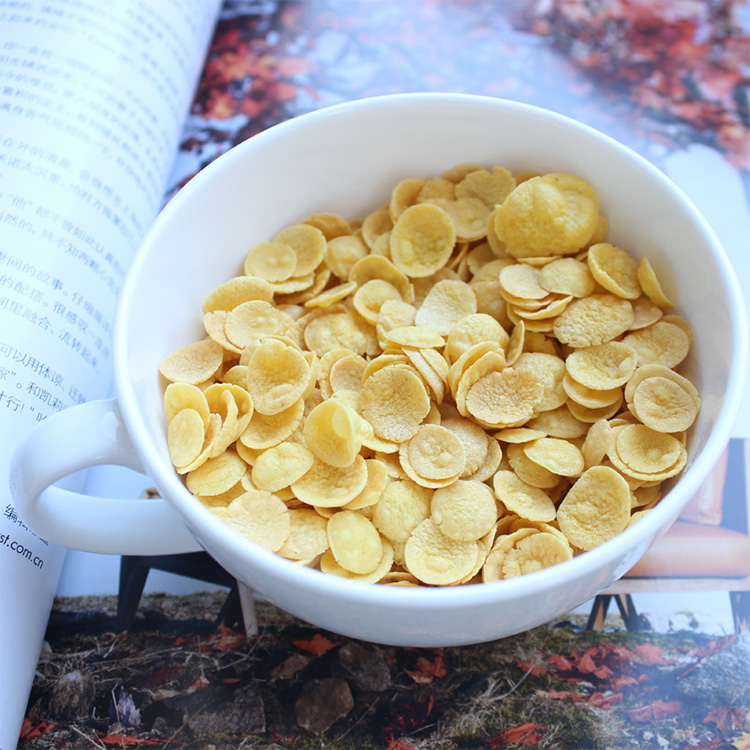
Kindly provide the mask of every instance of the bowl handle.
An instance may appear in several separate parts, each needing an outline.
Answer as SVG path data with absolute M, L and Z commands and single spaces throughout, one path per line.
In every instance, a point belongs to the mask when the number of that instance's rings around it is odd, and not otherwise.
M 63 410 L 45 419 L 24 436 L 11 458 L 10 471 L 10 487 L 19 515 L 30 528 L 41 537 L 59 545 L 90 552 L 123 555 L 152 555 L 181 553 L 201 550 L 200 546 L 184 525 L 178 513 L 161 498 L 137 499 L 115 499 L 94 497 L 52 486 L 56 481 L 77 471 L 103 464 L 123 466 L 143 473 L 142 465 L 123 422 L 118 403 L 114 399 L 92 401 Z

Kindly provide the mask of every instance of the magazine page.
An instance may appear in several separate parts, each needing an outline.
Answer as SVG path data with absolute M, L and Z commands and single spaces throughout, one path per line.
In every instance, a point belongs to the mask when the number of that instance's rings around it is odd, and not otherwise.
M 106 395 L 110 384 L 110 341 L 115 305 L 125 272 L 144 233 L 161 206 L 180 131 L 216 16 L 218 3 L 211 0 L 120 0 L 110 3 L 69 0 L 6 2 L 0 2 L 0 335 L 0 473 L 7 488 L 7 462 L 20 434 L 55 411 Z M 29 531 L 6 492 L 3 496 L 0 537 L 0 746 L 5 750 L 14 747 L 65 552 Z
M 24 725 L 21 747 L 78 746 L 266 746 L 387 747 L 409 750 L 426 747 L 722 748 L 750 746 L 750 651 L 746 632 L 750 578 L 741 568 L 748 558 L 727 555 L 721 576 L 675 576 L 658 567 L 609 591 L 607 603 L 592 601 L 550 624 L 495 642 L 452 649 L 391 648 L 356 641 L 311 626 L 262 601 L 255 604 L 258 638 L 247 638 L 248 616 L 231 584 L 213 587 L 206 582 L 214 571 L 169 564 L 181 577 L 151 567 L 134 596 L 117 589 L 120 560 L 69 552 L 62 581 Z M 746 0 L 720 0 L 716 3 L 566 0 L 453 2 L 226 0 L 168 184 L 169 197 L 224 151 L 277 123 L 321 107 L 373 95 L 417 91 L 453 91 L 487 95 L 539 105 L 587 123 L 638 152 L 669 175 L 697 205 L 723 243 L 743 289 L 750 289 L 750 258 L 746 251 L 750 217 L 750 129 L 747 119 L 750 16 Z M 734 550 L 749 549 L 750 388 L 726 454 L 690 509 L 692 530 L 733 540 Z M 700 559 L 719 563 L 719 548 L 703 541 Z M 126 598 L 131 612 L 126 628 L 119 607 Z M 87 580 L 109 566 L 92 589 Z

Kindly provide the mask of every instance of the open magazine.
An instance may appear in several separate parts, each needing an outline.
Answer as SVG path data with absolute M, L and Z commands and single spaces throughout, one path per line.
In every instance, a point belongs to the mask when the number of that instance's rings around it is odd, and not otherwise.
M 119 288 L 139 243 L 162 205 L 174 156 L 219 10 L 218 0 L 119 0 L 113 3 L 32 0 L 22 3 L 0 2 L 0 241 L 0 471 L 3 486 L 0 543 L 0 748 L 15 747 L 65 552 L 34 534 L 19 516 L 8 494 L 8 461 L 18 435 L 46 416 L 72 405 L 105 396 L 110 386 L 110 337 Z
M 7 462 L 18 435 L 57 410 L 109 394 L 109 342 L 118 290 L 141 239 L 163 204 L 203 166 L 235 144 L 269 126 L 308 110 L 354 98 L 395 91 L 454 90 L 520 99 L 571 115 L 609 133 L 660 165 L 698 205 L 728 250 L 743 285 L 750 289 L 750 259 L 745 250 L 750 224 L 747 195 L 750 148 L 745 130 L 727 114 L 729 99 L 748 93 L 730 79 L 736 68 L 721 60 L 702 77 L 677 67 L 685 62 L 675 54 L 674 66 L 640 89 L 594 46 L 595 25 L 620 22 L 604 14 L 587 16 L 582 3 L 506 3 L 515 11 L 499 14 L 495 3 L 434 3 L 233 1 L 220 8 L 220 0 L 117 0 L 108 4 L 89 0 L 0 0 L 0 329 L 0 480 L 7 487 Z M 33 534 L 4 493 L 0 525 L 0 750 L 15 747 L 65 552 Z M 504 24 L 510 50 L 505 69 L 477 63 L 495 41 L 484 22 L 488 14 Z M 701 28 L 693 28 L 675 5 L 663 20 L 675 41 L 699 51 Z M 701 99 L 690 91 L 692 109 L 668 87 L 689 81 L 705 86 Z M 746 399 L 736 427 L 739 439 L 750 436 L 750 399 Z M 733 446 L 729 468 L 748 465 L 740 443 Z M 633 116 L 633 101 L 656 114 L 647 122 Z M 637 580 L 612 591 L 616 596 L 638 590 Z M 449 66 L 436 63 L 436 49 L 453 62 Z M 78 489 L 86 478 L 75 476 L 69 486 Z M 742 56 L 742 48 L 733 46 L 726 55 Z M 654 36 L 644 31 L 642 42 L 646 48 Z M 389 44 L 377 32 L 388 28 Z M 476 42 L 467 42 L 466 29 L 475 35 Z M 577 68 L 559 62 L 576 58 Z

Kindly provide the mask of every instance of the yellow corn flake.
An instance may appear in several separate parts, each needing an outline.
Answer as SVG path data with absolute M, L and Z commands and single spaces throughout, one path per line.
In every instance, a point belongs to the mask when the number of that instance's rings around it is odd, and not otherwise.
M 304 399 L 300 398 L 285 409 L 272 415 L 266 415 L 255 410 L 245 430 L 239 435 L 239 442 L 249 449 L 262 450 L 274 446 L 290 437 L 301 423 L 305 409 Z
M 188 408 L 193 409 L 198 412 L 205 426 L 208 425 L 210 409 L 203 390 L 194 385 L 186 383 L 170 383 L 164 391 L 164 407 L 167 424 L 181 411 Z
M 483 429 L 473 421 L 460 416 L 441 420 L 440 426 L 449 431 L 459 440 L 463 448 L 464 460 L 462 478 L 466 478 L 480 469 L 487 457 L 491 439 Z
M 443 480 L 460 475 L 463 471 L 465 463 L 465 455 L 463 444 L 455 434 L 444 427 L 437 425 L 421 425 L 410 439 L 404 443 L 405 448 L 402 464 L 406 460 L 415 473 L 421 477 L 430 480 Z
M 482 377 L 471 387 L 466 396 L 466 411 L 481 424 L 496 429 L 509 426 L 518 426 L 533 416 L 543 395 L 543 386 L 537 375 L 531 370 L 508 367 L 498 372 L 492 372 Z
M 635 350 L 626 343 L 613 341 L 603 344 L 580 348 L 570 353 L 565 362 L 566 371 L 574 381 L 590 389 L 606 391 L 622 386 L 627 382 L 635 370 L 637 362 L 637 355 Z
M 432 519 L 428 518 L 421 522 L 413 531 L 406 543 L 404 551 L 406 569 L 422 582 L 431 585 L 453 585 L 473 571 L 477 557 L 477 542 L 472 540 L 462 541 L 452 539 L 443 534 Z
M 382 305 L 389 300 L 403 301 L 397 289 L 390 283 L 381 279 L 372 279 L 357 289 L 353 299 L 354 306 L 363 318 L 373 325 L 377 323 Z
M 586 551 L 611 539 L 625 529 L 630 518 L 631 496 L 630 489 L 624 478 L 613 469 L 605 466 L 595 466 L 586 470 L 576 481 L 558 507 L 557 520 L 561 530 L 573 546 Z
M 275 492 L 287 487 L 302 477 L 312 466 L 314 460 L 313 455 L 306 447 L 298 443 L 285 441 L 262 452 L 258 457 L 251 470 L 251 478 L 255 486 L 259 489 Z
M 248 468 L 245 462 L 234 452 L 228 451 L 218 456 L 209 459 L 199 467 L 187 474 L 186 481 L 187 488 L 194 494 L 208 496 L 221 494 L 237 484 Z
M 530 485 L 522 480 L 512 471 L 500 469 L 493 477 L 493 486 L 496 498 L 501 501 L 507 510 L 523 518 L 533 521 L 549 522 L 555 519 L 556 513 L 555 506 L 550 497 L 543 489 Z
M 630 327 L 630 331 L 641 329 L 651 325 L 663 317 L 663 310 L 648 299 L 643 296 L 635 300 L 631 300 L 634 316 L 634 320 Z
M 485 565 L 486 573 L 483 579 L 486 583 L 491 580 L 502 580 L 532 573 L 568 560 L 572 558 L 572 551 L 568 542 L 554 533 L 537 531 L 533 529 L 519 529 L 494 546 Z
M 550 292 L 539 285 L 540 270 L 527 264 L 517 263 L 503 267 L 499 275 L 499 280 L 502 292 L 506 300 L 519 303 L 526 301 L 542 300 L 549 297 Z
M 672 378 L 652 377 L 644 380 L 635 388 L 631 409 L 636 417 L 648 427 L 659 432 L 675 433 L 688 429 L 696 419 L 700 405 L 691 392 Z
M 336 348 L 347 348 L 361 355 L 369 353 L 375 338 L 374 333 L 361 318 L 358 320 L 348 312 L 325 312 L 311 320 L 304 329 L 304 342 L 308 349 L 315 352 L 320 358 L 329 351 Z
M 643 257 L 640 262 L 637 273 L 638 279 L 645 294 L 649 299 L 653 303 L 658 307 L 668 309 L 674 306 L 670 299 L 664 293 L 653 268 L 647 258 Z
M 580 450 L 584 460 L 585 469 L 588 469 L 596 465 L 600 465 L 609 452 L 612 436 L 612 428 L 608 419 L 600 419 L 591 424 L 586 434 L 586 436 Z
M 572 301 L 555 320 L 552 330 L 559 341 L 575 348 L 580 348 L 602 344 L 611 341 L 629 329 L 634 319 L 633 308 L 629 301 L 612 294 L 593 294 L 587 297 Z
M 486 484 L 474 481 L 459 480 L 447 487 L 436 489 L 433 495 L 431 505 L 431 518 L 440 531 L 449 538 L 461 541 L 477 540 L 491 531 L 497 521 L 498 513 L 497 504 L 491 490 Z
M 490 210 L 481 199 L 469 196 L 454 199 L 436 198 L 430 199 L 427 203 L 440 208 L 448 215 L 455 230 L 456 242 L 470 242 L 482 239 L 486 234 Z
M 376 324 L 376 333 L 379 345 L 384 349 L 387 345 L 386 335 L 390 332 L 398 328 L 410 327 L 414 325 L 417 310 L 413 305 L 402 301 L 394 300 L 386 300 L 381 307 Z
M 336 237 L 350 235 L 352 232 L 352 227 L 349 221 L 344 217 L 338 214 L 327 212 L 312 214 L 305 218 L 303 223 L 312 225 L 321 231 L 328 242 Z
M 259 490 L 255 490 L 244 493 L 234 500 L 220 513 L 215 513 L 226 523 L 247 538 L 265 548 L 275 552 L 279 550 L 288 538 L 290 530 L 290 511 L 280 499 L 271 493 Z
M 531 459 L 526 453 L 527 444 L 509 444 L 506 450 L 507 463 L 520 479 L 527 484 L 540 489 L 551 490 L 559 484 L 559 476 L 551 470 Z M 545 438 L 550 440 L 555 438 Z
M 496 166 L 490 171 L 481 168 L 473 169 L 469 172 L 456 184 L 455 193 L 456 197 L 471 197 L 480 199 L 488 208 L 492 209 L 503 202 L 516 186 L 516 181 L 511 172 L 505 168 Z
M 599 408 L 608 406 L 620 400 L 622 396 L 623 392 L 621 387 L 615 387 L 608 389 L 594 389 L 581 384 L 572 378 L 567 371 L 562 384 L 565 392 L 570 400 L 582 406 L 590 408 Z
M 500 441 L 512 444 L 521 444 L 530 442 L 546 436 L 546 433 L 540 430 L 536 430 L 526 427 L 519 427 L 517 428 L 506 428 L 495 433 L 494 437 Z
M 255 300 L 240 304 L 229 312 L 225 320 L 224 329 L 227 339 L 233 344 L 241 349 L 265 336 L 282 335 L 292 323 L 291 318 L 269 303 L 263 301 Z
M 682 362 L 687 355 L 690 347 L 690 337 L 681 326 L 661 319 L 652 325 L 634 332 L 630 333 L 623 338 L 623 342 L 635 350 L 639 366 L 650 364 L 659 364 L 672 369 Z
M 538 282 L 540 287 L 548 292 L 579 298 L 585 297 L 593 293 L 596 289 L 596 283 L 587 265 L 573 258 L 566 257 L 556 259 L 542 267 L 539 272 Z
M 509 335 L 498 321 L 489 315 L 480 313 L 467 314 L 453 326 L 447 336 L 445 351 L 445 356 L 449 363 L 453 363 L 465 352 L 476 344 L 486 341 L 496 342 L 501 347 L 505 347 L 509 339 Z
M 419 349 L 426 348 L 438 348 L 444 346 L 445 342 L 444 338 L 439 334 L 430 328 L 422 326 L 415 325 L 413 326 L 405 326 L 393 329 L 385 334 L 385 339 L 386 343 L 400 347 L 410 347 Z
M 531 443 L 525 444 L 523 448 L 525 455 L 534 462 L 553 473 L 561 476 L 572 477 L 580 475 L 584 469 L 584 460 L 581 450 L 569 441 L 556 438 L 541 438 Z
M 348 297 L 353 292 L 356 290 L 357 286 L 355 282 L 347 282 L 328 288 L 312 297 L 304 302 L 304 308 L 325 308 Z
M 362 387 L 360 404 L 363 417 L 371 424 L 377 436 L 395 442 L 400 443 L 412 437 L 416 432 L 419 425 L 430 410 L 430 400 L 423 384 L 418 375 L 408 369 L 389 367 L 378 371 L 365 380 Z
M 215 311 L 230 311 L 242 303 L 254 300 L 273 302 L 273 288 L 269 282 L 264 279 L 253 276 L 240 276 L 233 278 L 221 285 L 206 297 L 202 308 L 203 314 Z
M 392 221 L 396 223 L 403 213 L 410 207 L 416 204 L 420 193 L 425 184 L 425 180 L 418 178 L 406 178 L 395 186 L 391 194 L 390 200 L 388 205 L 389 215 Z
M 514 365 L 515 369 L 532 373 L 537 379 L 541 388 L 541 393 L 536 403 L 535 411 L 550 411 L 563 405 L 567 401 L 567 396 L 563 388 L 562 384 L 566 369 L 566 362 L 557 355 L 537 352 L 523 352 L 516 361 Z
M 622 249 L 610 243 L 603 242 L 592 245 L 588 250 L 588 265 L 594 279 L 604 288 L 616 295 L 633 301 L 641 296 L 642 291 L 638 276 L 638 263 L 634 258 Z
M 596 227 L 599 215 L 598 200 L 592 187 L 582 179 L 568 174 L 554 173 L 531 178 L 519 184 L 493 212 L 494 229 L 500 239 L 506 244 L 507 252 L 515 257 L 527 257 L 574 254 L 588 242 Z
M 327 266 L 341 281 L 348 280 L 351 269 L 357 262 L 368 255 L 368 248 L 363 239 L 355 235 L 348 235 L 331 239 L 327 244 L 324 258 Z
M 412 284 L 405 274 L 400 270 L 387 258 L 381 255 L 375 255 L 370 254 L 359 261 L 350 269 L 349 280 L 355 282 L 360 287 L 373 280 L 385 281 L 392 285 L 398 292 L 400 298 L 404 301 L 410 303 L 414 301 L 414 289 Z
M 248 360 L 248 390 L 256 410 L 262 414 L 269 415 L 279 414 L 293 405 L 305 393 L 311 373 L 309 364 L 301 352 L 276 340 L 267 340 L 258 346 Z
M 357 574 L 350 571 L 338 564 L 330 548 L 324 552 L 320 559 L 320 570 L 324 573 L 369 584 L 381 582 L 384 577 L 391 571 L 394 561 L 394 550 L 392 545 L 386 540 L 382 538 L 382 553 L 380 561 L 372 572 L 365 574 Z
M 277 550 L 278 554 L 289 559 L 300 561 L 314 558 L 324 553 L 329 547 L 327 531 L 327 520 L 319 515 L 315 510 L 306 508 L 299 508 L 289 510 L 289 518 L 290 524 L 289 533 L 283 545 Z
M 203 448 L 206 432 L 206 424 L 201 414 L 193 408 L 184 408 L 175 414 L 168 424 L 167 441 L 170 457 L 173 463 L 177 469 L 190 464 L 199 456 Z
M 383 206 L 369 213 L 363 220 L 361 230 L 361 235 L 363 240 L 370 249 L 373 249 L 380 238 L 385 235 L 389 234 L 393 227 L 393 221 L 387 206 Z
M 462 478 L 480 482 L 485 482 L 493 476 L 500 466 L 503 456 L 502 449 L 499 442 L 492 438 L 488 438 L 488 449 L 484 460 L 478 469 L 473 473 L 466 476 L 462 475 Z
M 326 508 L 339 507 L 353 500 L 365 487 L 367 480 L 367 466 L 363 457 L 358 455 L 352 465 L 345 467 L 335 467 L 317 458 L 307 473 L 291 485 L 293 493 L 301 501 L 315 507 Z
M 223 363 L 224 354 L 221 346 L 209 338 L 204 340 L 188 344 L 172 352 L 162 359 L 158 369 L 161 375 L 169 381 L 196 385 L 205 382 L 215 375 Z
M 461 319 L 477 312 L 477 300 L 474 292 L 468 284 L 457 280 L 443 280 L 436 283 L 430 290 L 416 314 L 415 321 L 416 325 L 430 328 L 443 336 L 447 336 Z
M 383 553 L 383 548 L 380 535 L 378 531 L 371 521 L 361 514 L 350 510 L 342 510 L 332 515 L 327 524 L 327 531 L 330 549 L 337 563 L 350 572 L 360 575 L 371 573 L 379 564 Z
M 613 461 L 617 460 L 627 468 L 628 473 L 636 478 L 642 478 L 642 475 L 662 475 L 666 471 L 671 470 L 681 459 L 685 449 L 679 440 L 673 436 L 655 431 L 640 423 L 616 428 L 613 442 L 615 451 L 609 454 Z
M 296 256 L 296 263 L 292 277 L 303 277 L 314 272 L 325 256 L 327 246 L 326 239 L 320 229 L 309 224 L 300 223 L 289 226 L 279 232 L 274 238 L 273 242 L 285 244 L 291 248 Z
M 364 372 L 367 362 L 362 356 L 352 353 L 337 359 L 331 366 L 328 379 L 333 393 L 344 390 L 360 391 L 362 385 Z
M 525 426 L 534 429 L 544 432 L 547 436 L 568 439 L 583 437 L 588 429 L 588 425 L 574 417 L 567 404 L 553 410 L 542 413 L 530 420 Z
M 311 410 L 304 423 L 303 432 L 306 444 L 316 457 L 332 466 L 345 467 L 351 466 L 359 454 L 362 444 L 359 428 L 360 420 L 358 414 L 335 399 L 321 402 Z
M 443 377 L 428 361 L 426 355 L 431 353 L 436 355 L 439 360 L 444 363 L 444 361 L 440 355 L 432 349 L 415 349 L 408 347 L 404 347 L 403 351 L 412 365 L 417 371 L 431 391 L 431 396 L 437 404 L 442 403 L 445 395 L 446 388 L 447 372 Z M 441 366 L 441 374 L 443 369 Z
M 293 277 L 297 262 L 297 257 L 293 249 L 284 243 L 263 241 L 253 246 L 248 252 L 244 261 L 244 271 L 246 275 L 259 277 L 271 282 L 283 281 Z
M 456 240 L 455 228 L 448 214 L 439 207 L 429 204 L 419 204 L 407 208 L 398 219 L 391 233 L 390 242 L 391 255 L 393 262 L 406 276 L 419 278 L 428 277 L 443 267 L 451 256 Z
M 433 490 L 422 486 L 409 479 L 397 479 L 386 486 L 373 510 L 372 521 L 381 534 L 394 542 L 406 542 L 414 528 L 422 521 L 429 517 Z
M 389 481 L 388 468 L 384 462 L 375 458 L 370 458 L 365 460 L 367 471 L 367 480 L 364 488 L 355 498 L 344 505 L 341 509 L 354 510 L 371 509 L 379 500 L 383 492 Z
M 568 402 L 568 408 L 573 416 L 580 421 L 586 423 L 593 423 L 601 419 L 608 419 L 615 416 L 620 410 L 624 399 L 621 393 L 615 402 L 609 405 L 593 408 L 581 405 L 572 400 Z

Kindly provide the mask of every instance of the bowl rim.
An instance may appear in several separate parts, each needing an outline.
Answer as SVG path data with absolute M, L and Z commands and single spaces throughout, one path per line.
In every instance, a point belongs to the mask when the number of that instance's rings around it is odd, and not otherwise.
M 471 606 L 502 602 L 567 585 L 623 558 L 647 536 L 636 523 L 603 544 L 560 564 L 518 577 L 495 582 L 454 586 L 420 587 L 417 593 L 410 587 L 376 586 L 312 570 L 251 543 L 229 528 L 194 499 L 171 468 L 149 454 L 149 433 L 139 413 L 127 366 L 127 308 L 133 304 L 138 271 L 158 235 L 174 215 L 212 180 L 219 178 L 224 167 L 276 139 L 291 137 L 310 121 L 337 117 L 373 108 L 413 106 L 476 106 L 519 113 L 574 129 L 624 155 L 655 181 L 690 213 L 706 244 L 710 246 L 726 292 L 734 323 L 732 366 L 723 403 L 704 448 L 674 486 L 650 512 L 649 529 L 664 530 L 672 523 L 692 495 L 688 488 L 699 486 L 715 466 L 727 444 L 743 392 L 748 364 L 748 342 L 747 321 L 741 291 L 727 254 L 713 230 L 684 192 L 651 162 L 613 138 L 571 117 L 535 105 L 480 95 L 453 93 L 401 93 L 368 97 L 324 107 L 276 124 L 228 150 L 201 170 L 169 201 L 148 231 L 126 276 L 118 303 L 113 339 L 115 384 L 125 423 L 146 469 L 168 502 L 176 508 L 203 546 L 211 548 L 211 540 L 219 540 L 233 558 L 240 559 L 256 573 L 306 586 L 311 592 L 344 600 L 427 611 L 450 606 Z M 616 574 L 615 579 L 627 572 L 627 567 Z

